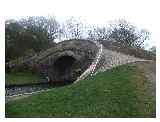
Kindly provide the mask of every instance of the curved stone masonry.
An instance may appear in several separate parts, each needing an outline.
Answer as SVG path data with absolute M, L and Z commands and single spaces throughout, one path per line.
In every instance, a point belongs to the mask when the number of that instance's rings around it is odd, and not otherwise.
M 52 53 L 48 56 L 42 56 L 41 60 L 38 59 L 37 61 L 38 63 L 37 67 L 40 69 L 38 70 L 45 73 L 43 73 L 53 84 L 56 82 L 71 82 L 75 81 L 80 74 L 85 71 L 89 64 L 90 65 L 94 59 L 96 54 L 97 54 L 97 47 L 93 42 L 89 41 L 85 41 L 85 44 L 83 40 L 74 40 L 72 41 L 66 41 L 61 43 L 56 46 L 57 50 L 57 51 Z

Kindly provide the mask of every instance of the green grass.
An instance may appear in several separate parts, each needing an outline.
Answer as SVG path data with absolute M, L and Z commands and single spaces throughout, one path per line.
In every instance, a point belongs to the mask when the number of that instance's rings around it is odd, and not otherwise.
M 16 85 L 23 84 L 38 83 L 41 79 L 42 81 L 42 77 L 38 76 L 40 75 L 29 73 L 31 72 L 12 72 L 10 73 L 6 73 L 5 78 L 5 84 L 8 85 Z
M 152 117 L 152 115 L 155 111 L 155 101 L 149 91 L 150 87 L 150 82 L 146 80 L 144 76 L 138 74 L 141 73 L 137 71 L 136 67 L 126 66 L 121 66 L 113 69 L 104 73 L 100 73 L 93 77 L 86 80 L 80 81 L 76 84 L 74 84 L 67 86 L 53 89 L 49 91 L 35 94 L 30 97 L 10 102 L 6 104 L 6 117 Z

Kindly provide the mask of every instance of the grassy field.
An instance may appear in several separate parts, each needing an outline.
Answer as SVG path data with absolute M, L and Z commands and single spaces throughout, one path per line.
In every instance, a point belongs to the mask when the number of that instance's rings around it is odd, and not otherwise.
M 54 88 L 49 91 L 35 94 L 27 98 L 20 99 L 15 101 L 12 101 L 6 104 L 6 117 L 152 117 L 155 112 L 155 100 L 152 94 L 151 96 L 150 88 L 151 82 L 147 80 L 141 72 L 134 66 L 124 65 L 105 72 L 103 73 L 99 73 L 95 76 L 91 78 L 81 81 L 75 84 L 70 85 L 58 88 Z
M 14 72 L 10 73 L 6 73 L 5 78 L 5 84 L 8 85 L 15 85 L 24 84 L 37 83 L 42 80 L 42 77 L 39 76 L 35 74 L 33 74 L 29 72 Z

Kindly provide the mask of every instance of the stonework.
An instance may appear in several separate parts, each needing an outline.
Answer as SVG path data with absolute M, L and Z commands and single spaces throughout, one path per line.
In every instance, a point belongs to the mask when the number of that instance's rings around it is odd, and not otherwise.
M 87 77 L 91 75 L 91 76 L 94 75 L 99 72 L 102 72 L 117 66 L 120 65 L 132 62 L 140 61 L 144 61 L 144 59 L 139 58 L 111 50 L 106 48 L 100 43 L 94 41 L 84 40 L 68 40 L 58 43 L 56 46 L 38 54 L 20 63 L 21 65 L 19 66 L 25 65 L 29 67 L 31 69 L 42 74 L 46 79 L 46 81 L 48 81 L 52 83 L 59 82 L 69 82 L 78 81 Z
M 94 59 L 97 53 L 98 47 L 93 42 L 84 40 L 70 40 L 68 41 L 64 41 L 58 44 L 57 46 L 42 53 L 40 55 L 30 62 L 30 67 L 34 67 L 32 66 L 36 65 L 37 70 L 45 76 L 48 80 L 49 81 L 54 83 L 55 82 L 64 82 L 64 81 L 68 82 L 72 82 L 76 80 L 87 68 L 92 62 Z

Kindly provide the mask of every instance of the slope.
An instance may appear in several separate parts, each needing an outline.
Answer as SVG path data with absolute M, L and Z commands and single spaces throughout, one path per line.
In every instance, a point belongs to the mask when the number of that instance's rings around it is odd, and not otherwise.
M 152 88 L 151 87 L 152 82 L 145 76 L 141 69 L 138 68 L 137 65 L 129 64 L 127 65 L 123 65 L 104 72 L 103 73 L 99 73 L 95 76 L 68 86 L 63 87 L 59 88 L 55 88 L 48 91 L 32 95 L 32 96 L 14 101 L 12 101 L 6 104 L 6 117 L 155 117 L 155 97 L 151 92 Z

